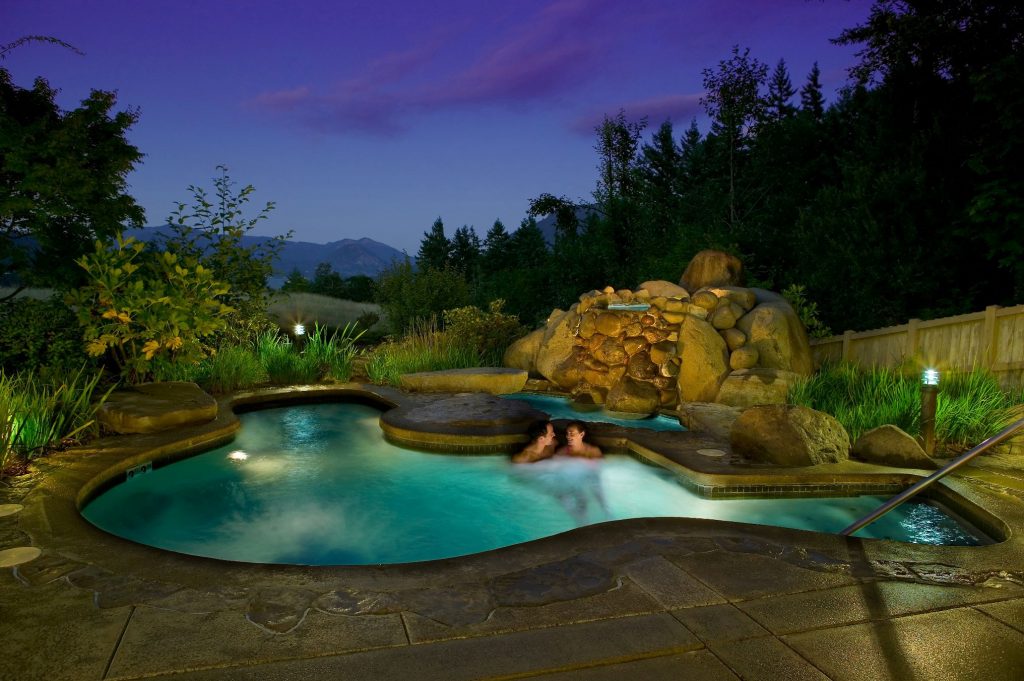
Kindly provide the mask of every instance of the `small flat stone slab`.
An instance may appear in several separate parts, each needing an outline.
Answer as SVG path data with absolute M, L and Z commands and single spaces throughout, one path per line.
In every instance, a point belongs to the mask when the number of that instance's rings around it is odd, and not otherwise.
M 16 547 L 0 551 L 0 568 L 10 567 L 26 563 L 35 559 L 41 555 L 41 550 L 36 547 Z
M 112 393 L 97 412 L 98 421 L 107 429 L 120 434 L 156 432 L 181 426 L 208 422 L 216 418 L 218 409 L 216 400 L 192 382 L 163 382 L 142 384 Z
M 401 388 L 413 391 L 428 392 L 481 392 L 493 394 L 507 394 L 519 392 L 525 387 L 529 372 L 521 369 L 490 367 L 457 369 L 406 374 L 399 377 Z

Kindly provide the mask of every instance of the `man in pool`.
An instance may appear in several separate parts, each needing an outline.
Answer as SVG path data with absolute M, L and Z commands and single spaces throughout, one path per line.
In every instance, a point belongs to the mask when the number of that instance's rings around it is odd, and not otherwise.
M 603 457 L 601 449 L 595 445 L 585 442 L 584 439 L 586 432 L 584 423 L 575 419 L 567 425 L 566 432 L 566 444 L 556 450 L 555 454 L 586 458 L 590 458 L 594 459 Z
M 550 421 L 537 421 L 531 425 L 527 431 L 528 443 L 524 449 L 512 457 L 511 462 L 516 463 L 530 463 L 552 457 L 555 453 L 556 443 L 554 428 Z

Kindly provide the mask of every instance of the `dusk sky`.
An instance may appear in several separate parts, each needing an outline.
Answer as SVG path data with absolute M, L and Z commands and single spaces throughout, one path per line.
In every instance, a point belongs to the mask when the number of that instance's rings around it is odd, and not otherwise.
M 512 231 L 525 215 L 529 200 L 544 191 L 589 200 L 596 181 L 595 124 L 623 109 L 631 120 L 647 116 L 651 130 L 671 118 L 679 137 L 695 116 L 704 131 L 701 72 L 728 57 L 732 46 L 749 47 L 752 55 L 772 67 L 783 57 L 797 90 L 818 60 L 827 101 L 832 102 L 854 60 L 854 48 L 833 46 L 828 40 L 867 18 L 868 0 L 520 0 L 498 4 L 467 0 L 298 1 L 6 0 L 0 8 L 0 44 L 28 35 L 51 35 L 78 47 L 84 57 L 52 44 L 29 44 L 13 50 L 1 64 L 23 88 L 41 75 L 60 91 L 59 104 L 71 109 L 92 89 L 117 90 L 119 108 L 138 108 L 142 115 L 129 138 L 146 156 L 129 178 L 130 192 L 146 210 L 148 225 L 162 224 L 177 201 L 188 201 L 188 184 L 210 186 L 217 164 L 227 165 L 234 180 L 256 186 L 253 205 L 274 201 L 278 207 L 258 232 L 275 235 L 294 228 L 296 240 L 322 242 L 366 236 L 415 254 L 424 231 L 441 215 L 449 236 L 462 224 L 474 225 L 481 239 L 497 217 Z

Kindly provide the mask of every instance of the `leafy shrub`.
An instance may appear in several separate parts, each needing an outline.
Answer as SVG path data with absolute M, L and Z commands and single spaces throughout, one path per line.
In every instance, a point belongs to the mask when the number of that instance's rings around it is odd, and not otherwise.
M 96 434 L 95 412 L 106 398 L 110 390 L 94 399 L 101 376 L 100 372 L 89 372 L 84 367 L 60 380 L 55 378 L 45 382 L 30 372 L 8 375 L 0 369 L 0 471 L 12 455 L 29 459 L 66 440 L 86 433 Z
M 0 305 L 0 367 L 9 372 L 19 369 L 48 373 L 63 374 L 82 366 L 87 360 L 82 341 L 82 332 L 74 311 L 55 296 L 48 299 L 17 298 Z
M 215 354 L 202 360 L 199 366 L 195 380 L 206 390 L 213 393 L 223 394 L 255 386 L 267 380 L 267 373 L 255 351 L 248 345 L 226 346 Z
M 384 342 L 373 349 L 366 366 L 367 375 L 373 383 L 398 385 L 401 374 L 409 373 L 481 366 L 480 355 L 477 350 L 446 332 L 438 330 L 436 318 L 430 320 L 415 322 L 407 335 L 400 340 Z
M 456 340 L 476 349 L 480 356 L 481 365 L 500 366 L 505 351 L 512 342 L 526 331 L 519 321 L 517 316 L 502 312 L 505 301 L 501 298 L 490 302 L 487 313 L 474 305 L 444 311 L 445 332 Z
M 819 319 L 818 303 L 808 300 L 804 285 L 792 284 L 781 292 L 783 296 L 793 307 L 811 338 L 824 338 L 832 335 L 832 330 Z
M 416 320 L 425 319 L 441 314 L 445 310 L 466 305 L 469 301 L 469 289 L 463 274 L 451 268 L 437 269 L 429 267 L 418 271 L 414 270 L 410 261 L 406 259 L 380 275 L 376 288 L 377 301 L 384 310 L 393 333 L 399 335 L 412 328 Z
M 67 302 L 75 308 L 84 332 L 87 353 L 94 357 L 103 357 L 131 382 L 144 381 L 152 375 L 152 360 L 157 357 L 170 361 L 193 363 L 208 353 L 202 341 L 226 326 L 226 317 L 234 310 L 218 301 L 217 297 L 227 292 L 227 286 L 215 280 L 211 271 L 190 258 L 177 256 L 169 252 L 144 253 L 144 245 L 132 238 L 124 239 L 119 235 L 114 243 L 96 242 L 95 252 L 76 261 L 87 272 L 88 284 L 67 294 Z
M 836 363 L 823 366 L 818 373 L 796 384 L 789 393 L 789 402 L 829 413 L 842 423 L 853 441 L 868 430 L 887 424 L 895 425 L 911 435 L 920 436 L 921 389 L 918 373 L 905 373 L 898 369 L 879 367 L 864 369 L 850 363 Z M 972 372 L 953 373 L 944 379 L 937 397 L 936 418 L 936 439 L 942 448 L 952 451 L 966 449 L 995 434 L 1010 423 L 1009 409 L 1024 398 L 1024 394 L 1006 394 L 1000 388 L 996 379 L 987 372 L 976 370 Z

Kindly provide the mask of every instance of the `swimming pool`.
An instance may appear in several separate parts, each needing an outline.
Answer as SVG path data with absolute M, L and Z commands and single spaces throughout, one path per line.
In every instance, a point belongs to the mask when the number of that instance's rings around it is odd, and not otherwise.
M 130 540 L 186 554 L 246 562 L 315 565 L 401 563 L 464 555 L 520 543 L 606 520 L 658 516 L 700 517 L 835 532 L 880 503 L 880 497 L 712 500 L 693 495 L 673 473 L 619 454 L 597 461 L 558 459 L 513 466 L 505 455 L 447 456 L 401 449 L 385 442 L 378 424 L 379 410 L 359 404 L 329 403 L 269 409 L 241 415 L 242 428 L 231 444 L 140 474 L 102 493 L 81 510 L 84 517 L 99 528 Z M 928 503 L 902 506 L 857 536 L 894 538 L 903 541 L 970 545 L 985 542 Z
M 505 398 L 523 401 L 535 408 L 548 414 L 553 419 L 562 419 L 610 423 L 622 426 L 662 431 L 686 431 L 675 416 L 658 415 L 636 418 L 620 418 L 595 405 L 577 405 L 565 397 L 532 393 L 515 393 L 501 396 Z

